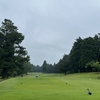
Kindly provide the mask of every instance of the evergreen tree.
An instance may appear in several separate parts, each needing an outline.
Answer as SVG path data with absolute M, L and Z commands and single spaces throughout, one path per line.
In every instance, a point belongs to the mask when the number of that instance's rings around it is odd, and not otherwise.
M 77 40 L 76 38 L 76 41 L 74 43 L 70 53 L 69 56 L 70 70 L 72 72 L 77 72 L 81 70 L 82 64 L 81 66 L 82 62 L 81 58 L 82 50 L 81 48 L 83 40 L 82 40 L 80 36 Z
M 21 43 L 24 39 L 24 35 L 23 37 L 22 33 L 19 33 L 17 28 L 11 20 L 7 19 L 5 19 L 3 23 L 2 21 L 2 26 L 0 28 L 0 52 L 1 50 L 0 59 L 0 66 L 2 78 L 8 77 L 10 75 L 15 71 L 17 71 L 20 75 L 23 71 L 23 64 L 25 61 L 29 61 L 29 55 L 28 57 L 27 52 L 23 46 L 20 46 Z
M 69 60 L 69 55 L 64 55 L 62 59 L 60 59 L 60 60 L 57 65 L 58 65 L 59 72 L 61 72 L 65 73 L 66 76 L 66 72 L 69 71 L 69 62 L 68 58 Z
M 48 62 L 44 61 L 42 66 L 43 72 L 46 72 L 47 70 L 47 63 Z

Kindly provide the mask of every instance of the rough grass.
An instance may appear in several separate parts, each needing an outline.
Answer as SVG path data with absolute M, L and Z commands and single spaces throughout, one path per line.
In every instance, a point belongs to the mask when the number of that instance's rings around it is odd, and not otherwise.
M 37 78 L 34 76 L 37 74 L 33 73 L 31 73 L 28 75 L 23 77 L 19 77 L 13 78 L 0 82 L 0 100 L 100 100 L 100 79 L 98 79 L 98 75 L 100 74 L 94 73 L 88 73 L 72 74 L 66 75 L 66 76 L 62 74 L 43 74 L 39 73 L 39 77 Z M 92 93 L 92 95 L 88 95 L 87 92 L 87 88 L 89 88 Z

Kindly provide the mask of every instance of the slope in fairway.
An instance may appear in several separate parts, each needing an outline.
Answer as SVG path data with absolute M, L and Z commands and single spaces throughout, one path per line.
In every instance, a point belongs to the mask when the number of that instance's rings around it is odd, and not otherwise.
M 89 73 L 75 74 L 71 74 L 64 76 L 66 75 L 60 74 L 43 74 L 39 73 L 39 77 L 36 78 L 35 73 L 32 73 L 28 75 L 23 77 L 19 77 L 13 78 L 0 82 L 0 100 L 100 100 L 100 80 L 96 77 L 98 77 L 98 74 L 96 73 Z M 87 89 L 89 88 L 92 93 L 92 95 L 88 95 L 87 93 Z

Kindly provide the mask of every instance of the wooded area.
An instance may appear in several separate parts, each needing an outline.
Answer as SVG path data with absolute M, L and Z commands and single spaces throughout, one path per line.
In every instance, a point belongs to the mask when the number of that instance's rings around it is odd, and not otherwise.
M 36 72 L 53 73 L 65 73 L 65 75 L 68 73 L 86 72 L 90 72 L 95 71 L 99 72 L 100 70 L 100 35 L 99 33 L 97 34 L 93 37 L 89 37 L 82 39 L 81 37 L 77 38 L 75 42 L 74 42 L 71 50 L 69 54 L 64 54 L 63 58 L 59 60 L 60 61 L 56 64 L 48 64 L 47 61 L 44 61 L 42 66 L 32 64 L 28 61 L 30 61 L 30 57 L 27 52 L 25 47 L 21 46 L 21 42 L 24 40 L 24 36 L 22 33 L 18 32 L 18 29 L 11 20 L 6 19 L 2 22 L 2 26 L 0 28 L 0 76 L 1 74 L 2 78 L 6 78 L 9 76 L 13 76 L 20 75 L 24 73 L 31 72 Z M 67 47 L 67 42 L 66 45 Z
M 93 37 L 89 37 L 82 39 L 81 37 L 77 38 L 75 42 L 74 42 L 71 50 L 69 54 L 65 54 L 62 59 L 60 59 L 58 63 L 53 65 L 49 64 L 45 61 L 44 62 L 42 66 L 41 67 L 37 66 L 35 66 L 34 71 L 38 71 L 53 73 L 65 73 L 65 75 L 68 73 L 86 72 L 91 72 L 95 71 L 99 72 L 100 70 L 100 36 L 99 36 L 100 34 L 99 33 L 97 34 Z M 66 45 L 67 47 L 67 42 Z

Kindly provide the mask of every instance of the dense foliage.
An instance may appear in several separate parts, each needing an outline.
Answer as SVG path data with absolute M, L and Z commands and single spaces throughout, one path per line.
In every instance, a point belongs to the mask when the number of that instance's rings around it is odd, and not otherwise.
M 77 38 L 75 42 L 74 42 L 71 50 L 69 54 L 65 54 L 58 62 L 57 64 L 48 64 L 45 60 L 42 65 L 42 66 L 37 65 L 37 66 L 34 65 L 29 62 L 28 63 L 30 57 L 27 54 L 26 48 L 20 45 L 21 43 L 24 39 L 24 37 L 22 33 L 19 33 L 17 28 L 11 20 L 5 19 L 3 23 L 2 21 L 2 25 L 0 28 L 0 76 L 1 74 L 2 78 L 5 78 L 9 76 L 16 75 L 20 75 L 20 74 L 34 71 L 35 72 L 53 73 L 65 73 L 65 75 L 68 73 L 70 73 L 85 72 L 98 71 L 99 73 L 100 69 L 100 38 L 99 33 L 97 34 L 93 37 L 89 37 L 82 39 L 81 37 Z
M 99 36 L 100 34 L 98 34 L 93 37 L 89 37 L 82 39 L 81 37 L 77 38 L 73 45 L 71 50 L 69 54 L 67 54 L 69 55 L 65 54 L 62 59 L 60 59 L 58 63 L 53 65 L 49 64 L 48 65 L 46 61 L 45 60 L 42 66 L 42 68 L 40 67 L 37 68 L 39 69 L 41 68 L 42 70 L 40 71 L 52 73 L 53 72 L 58 72 L 65 73 L 66 76 L 66 73 L 71 73 L 84 72 L 99 71 L 100 69 L 100 36 Z M 94 64 L 93 62 L 92 65 L 91 64 L 88 66 L 87 66 L 91 61 L 92 63 L 94 60 Z
M 7 19 L 5 19 L 3 23 L 2 21 L 2 26 L 0 28 L 0 73 L 2 77 L 3 78 L 7 78 L 5 77 L 11 76 L 17 74 L 22 74 L 24 70 L 24 69 L 23 65 L 26 60 L 28 63 L 29 59 L 29 55 L 28 57 L 27 52 L 25 48 L 24 47 L 20 45 L 23 40 L 24 40 L 24 35 L 23 37 L 22 33 L 19 33 L 17 28 L 11 20 Z

